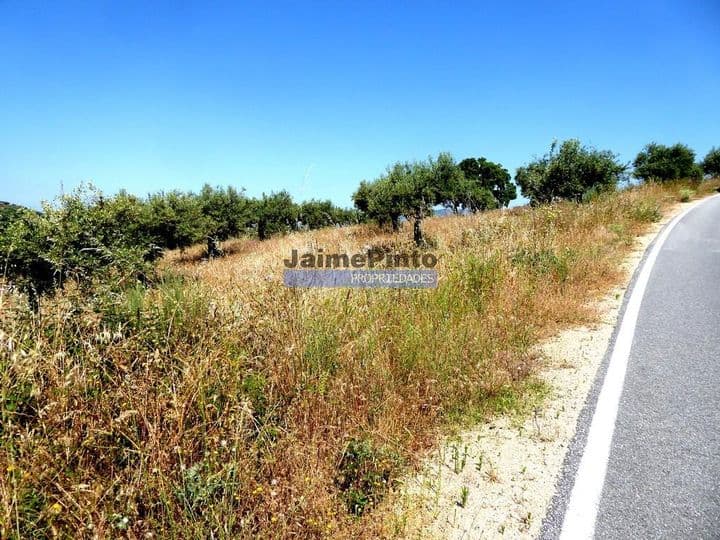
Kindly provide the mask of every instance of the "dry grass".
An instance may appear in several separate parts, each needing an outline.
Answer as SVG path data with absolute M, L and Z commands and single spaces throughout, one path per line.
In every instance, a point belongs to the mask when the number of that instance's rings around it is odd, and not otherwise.
M 395 479 L 434 443 L 441 428 L 524 407 L 525 395 L 542 391 L 532 377 L 536 360 L 530 352 L 537 341 L 564 326 L 594 318 L 589 302 L 618 279 L 618 263 L 636 235 L 680 197 L 681 185 L 647 186 L 599 198 L 587 205 L 565 204 L 427 221 L 426 230 L 439 260 L 440 286 L 435 290 L 291 290 L 281 286 L 282 261 L 292 249 L 358 252 L 371 246 L 400 251 L 412 250 L 409 230 L 396 237 L 366 226 L 294 234 L 264 242 L 237 240 L 223 247 L 233 255 L 206 263 L 194 263 L 201 248 L 171 255 L 163 263 L 168 277 L 151 289 L 101 290 L 90 298 L 70 289 L 43 302 L 40 318 L 28 313 L 21 302 L 7 294 L 2 300 L 0 346 L 0 537 L 179 537 L 183 538 L 386 537 L 403 533 L 386 511 Z M 717 183 L 695 186 L 695 197 L 708 193 Z

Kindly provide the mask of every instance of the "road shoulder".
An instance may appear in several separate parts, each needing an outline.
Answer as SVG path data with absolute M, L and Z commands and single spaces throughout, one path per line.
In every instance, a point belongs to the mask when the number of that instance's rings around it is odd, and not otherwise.
M 553 524 L 558 519 L 543 519 L 562 511 L 556 499 L 562 499 L 562 492 L 554 499 L 556 491 L 571 488 L 557 483 L 563 471 L 576 466 L 586 434 L 575 432 L 588 426 L 581 415 L 591 415 L 598 385 L 607 360 L 606 354 L 623 307 L 624 295 L 647 249 L 663 227 L 689 204 L 677 204 L 666 211 L 662 219 L 645 234 L 636 238 L 633 250 L 621 264 L 626 276 L 622 285 L 615 288 L 598 301 L 598 319 L 595 324 L 567 329 L 544 343 L 540 349 L 545 361 L 539 376 L 553 389 L 540 408 L 523 420 L 501 417 L 444 441 L 439 450 L 426 459 L 420 473 L 404 482 L 403 508 L 398 512 L 413 517 L 406 526 L 408 537 L 469 538 L 534 538 L 540 536 L 553 536 Z

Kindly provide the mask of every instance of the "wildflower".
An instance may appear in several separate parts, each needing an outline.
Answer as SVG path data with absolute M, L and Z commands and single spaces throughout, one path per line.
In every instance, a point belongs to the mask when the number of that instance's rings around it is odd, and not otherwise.
M 62 507 L 59 503 L 55 502 L 49 508 L 50 512 L 55 515 L 59 515 L 62 511 Z

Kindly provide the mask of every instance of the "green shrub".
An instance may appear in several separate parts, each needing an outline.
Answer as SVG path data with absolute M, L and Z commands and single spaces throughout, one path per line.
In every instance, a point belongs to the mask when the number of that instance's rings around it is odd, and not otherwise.
M 684 188 L 685 189 L 681 189 L 679 193 L 679 197 L 681 202 L 689 202 L 695 193 L 695 191 L 690 189 Z
M 63 285 L 68 279 L 84 287 L 99 281 L 121 284 L 134 281 L 139 277 L 146 279 L 152 274 L 152 261 L 159 255 L 135 219 L 141 212 L 138 202 L 122 195 L 109 201 L 91 186 L 82 187 L 71 194 L 60 197 L 54 204 L 45 204 L 41 213 L 23 209 L 0 237 L 0 254 L 4 259 L 5 275 L 20 291 L 27 293 L 32 305 L 36 308 L 39 295 Z
M 553 274 L 559 282 L 563 282 L 568 278 L 570 265 L 575 253 L 568 249 L 559 254 L 547 249 L 534 250 L 523 248 L 514 253 L 511 258 L 511 262 L 516 266 L 522 266 L 539 275 Z
M 397 453 L 386 447 L 378 447 L 369 439 L 352 439 L 346 446 L 340 462 L 336 483 L 340 490 L 349 512 L 357 515 L 361 515 L 380 501 L 402 466 L 402 460 Z
M 656 222 L 660 220 L 662 216 L 659 203 L 653 199 L 648 200 L 642 200 L 631 205 L 628 211 L 628 217 L 637 222 Z

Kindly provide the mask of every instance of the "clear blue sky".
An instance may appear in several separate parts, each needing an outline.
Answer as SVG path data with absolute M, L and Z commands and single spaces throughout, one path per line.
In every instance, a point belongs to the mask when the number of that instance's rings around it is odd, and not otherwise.
M 615 150 L 628 162 L 646 142 L 686 142 L 701 155 L 720 143 L 720 1 L 657 0 L 609 2 L 284 2 L 40 2 L 0 0 L 0 199 L 34 206 L 88 179 L 110 194 L 123 187 L 137 195 L 163 189 L 198 190 L 203 183 L 244 186 L 251 195 L 287 188 L 297 199 L 326 198 L 347 206 L 360 179 L 377 177 L 389 163 L 450 151 L 457 157 L 486 156 L 512 170 L 545 151 L 552 140 L 576 137 L 599 148 Z

